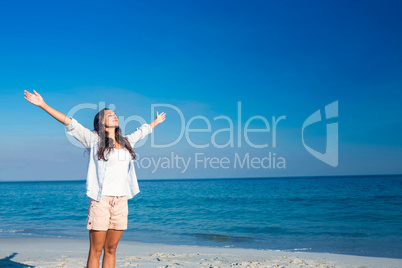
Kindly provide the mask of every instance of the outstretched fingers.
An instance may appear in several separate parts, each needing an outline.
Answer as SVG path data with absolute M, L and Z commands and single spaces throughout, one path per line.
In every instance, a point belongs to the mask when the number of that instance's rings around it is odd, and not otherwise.
M 161 120 L 162 123 L 166 118 L 165 119 L 166 114 L 167 113 L 163 112 L 162 113 L 158 115 L 158 119 Z
M 24 90 L 25 96 L 28 97 L 32 97 L 35 95 L 26 90 Z M 33 90 L 35 94 L 36 92 L 36 95 L 38 95 L 36 91 L 34 90 Z
M 38 93 L 34 90 L 32 91 L 36 94 L 33 94 L 26 90 L 24 90 L 24 98 L 28 101 L 37 106 L 41 106 L 39 105 L 43 104 L 43 99 L 39 93 Z
M 28 100 L 29 100 L 29 97 L 30 99 L 32 94 L 26 90 L 24 92 L 25 97 L 24 95 L 24 98 Z

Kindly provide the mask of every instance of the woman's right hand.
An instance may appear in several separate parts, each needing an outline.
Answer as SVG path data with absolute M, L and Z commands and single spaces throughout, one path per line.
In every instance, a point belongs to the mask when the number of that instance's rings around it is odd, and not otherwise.
M 33 104 L 37 106 L 42 107 L 45 102 L 44 101 L 41 95 L 39 94 L 34 90 L 33 91 L 34 94 L 31 93 L 26 90 L 24 90 L 25 97 L 24 98 Z

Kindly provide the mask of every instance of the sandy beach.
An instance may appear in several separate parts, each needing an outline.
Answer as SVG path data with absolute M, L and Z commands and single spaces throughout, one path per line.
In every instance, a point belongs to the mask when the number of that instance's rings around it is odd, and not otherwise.
M 176 246 L 160 244 L 141 243 L 128 241 L 121 241 L 118 248 L 116 267 L 218 267 L 344 267 L 402 267 L 402 259 L 366 257 L 336 254 L 318 253 L 273 251 L 250 249 L 204 247 L 194 246 Z M 41 238 L 0 238 L 0 267 L 85 267 L 89 241 L 76 239 Z

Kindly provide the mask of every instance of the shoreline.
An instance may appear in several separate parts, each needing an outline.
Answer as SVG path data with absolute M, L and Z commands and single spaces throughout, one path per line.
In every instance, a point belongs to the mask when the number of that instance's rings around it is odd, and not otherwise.
M 402 267 L 402 259 L 375 257 L 369 257 L 343 254 L 281 251 L 277 250 L 268 250 L 233 248 L 159 244 L 155 243 L 145 243 L 122 240 L 119 244 L 116 257 L 116 267 L 357 267 Z M 85 267 L 90 242 L 86 239 L 60 238 L 0 238 L 0 266 L 37 267 Z
M 220 245 L 196 243 L 186 243 L 186 241 L 177 242 L 172 242 L 171 240 L 167 241 L 164 239 L 158 241 L 154 241 L 147 239 L 144 240 L 144 237 L 137 237 L 137 240 L 128 239 L 123 236 L 120 241 L 120 243 L 123 241 L 130 243 L 132 242 L 135 243 L 172 246 L 189 246 L 213 248 L 219 249 L 222 248 L 229 248 L 243 250 L 273 251 L 287 252 L 292 253 L 308 253 L 327 254 L 344 255 L 360 257 L 385 258 L 396 259 L 401 259 L 402 261 L 402 256 L 397 256 L 389 254 L 387 255 L 381 254 L 377 251 L 372 251 L 373 255 L 366 253 L 358 252 L 354 252 L 351 250 L 346 251 L 346 250 L 336 252 L 321 250 L 312 250 L 312 248 L 278 248 L 270 247 L 272 248 L 252 247 L 244 247 L 232 245 Z M 44 235 L 29 234 L 25 235 L 20 235 L 0 236 L 0 240 L 3 239 L 47 239 L 55 239 L 78 240 L 82 240 L 87 241 L 89 237 L 79 236 L 64 236 Z

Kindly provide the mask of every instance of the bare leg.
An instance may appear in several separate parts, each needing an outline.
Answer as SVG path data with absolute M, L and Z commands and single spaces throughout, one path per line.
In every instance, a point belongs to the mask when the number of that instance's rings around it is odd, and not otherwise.
M 89 232 L 90 244 L 90 248 L 87 263 L 87 268 L 99 268 L 99 264 L 100 258 L 102 254 L 103 248 L 105 244 L 106 239 L 107 231 L 100 231 L 90 230 Z
M 118 244 L 123 233 L 123 231 L 122 230 L 118 230 L 108 229 L 106 237 L 106 241 L 104 245 L 104 254 L 102 266 L 104 268 L 114 268 L 115 266 L 115 255 L 117 247 Z

